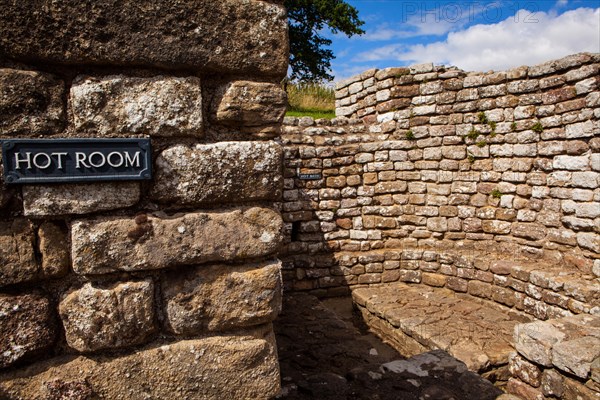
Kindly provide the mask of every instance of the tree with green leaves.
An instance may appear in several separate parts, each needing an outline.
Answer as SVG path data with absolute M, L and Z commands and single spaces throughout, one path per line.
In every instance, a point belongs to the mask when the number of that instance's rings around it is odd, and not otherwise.
M 365 32 L 360 28 L 364 22 L 359 19 L 357 10 L 342 0 L 286 0 L 285 5 L 288 10 L 290 49 L 290 65 L 291 71 L 290 80 L 319 82 L 326 80 L 330 81 L 334 78 L 329 74 L 331 67 L 331 60 L 335 57 L 331 49 L 326 48 L 333 42 L 320 34 L 326 25 L 334 33 L 340 32 L 350 37 L 355 34 L 359 35 Z

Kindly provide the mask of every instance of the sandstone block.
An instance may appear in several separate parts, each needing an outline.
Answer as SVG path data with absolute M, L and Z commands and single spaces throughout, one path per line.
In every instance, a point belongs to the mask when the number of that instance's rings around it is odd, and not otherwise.
M 509 371 L 513 377 L 517 377 L 526 383 L 534 387 L 539 387 L 541 383 L 542 379 L 542 371 L 535 365 L 527 361 L 521 357 L 516 353 L 511 353 L 509 356 Z
M 253 0 L 241 2 L 237 0 L 211 1 L 179 0 L 175 2 L 163 0 L 148 4 L 107 0 L 70 0 L 49 4 L 6 3 L 0 19 L 0 53 L 5 57 L 25 59 L 38 62 L 54 62 L 64 64 L 81 64 L 132 66 L 147 66 L 176 69 L 189 69 L 219 73 L 251 74 L 255 73 L 282 77 L 286 75 L 288 61 L 286 12 L 282 4 Z
M 468 282 L 468 293 L 473 296 L 484 298 L 490 298 L 492 293 L 491 294 L 492 285 L 488 283 L 482 282 L 476 280 L 472 280 Z
M 103 349 L 119 348 L 143 343 L 154 332 L 154 285 L 151 279 L 139 282 L 123 282 L 104 287 L 95 287 L 91 283 L 87 283 L 81 288 L 66 295 L 59 305 L 59 311 L 65 330 L 66 339 L 69 346 L 81 352 L 91 352 Z
M 264 256 L 275 252 L 282 241 L 283 222 L 278 212 L 267 208 L 249 207 L 241 209 L 191 213 L 171 217 L 161 216 L 139 215 L 134 218 L 104 218 L 73 221 L 71 232 L 73 270 L 80 274 L 96 274 L 125 271 L 151 270 L 177 266 L 214 262 L 230 261 Z
M 429 286 L 439 287 L 443 287 L 446 283 L 448 278 L 446 276 L 438 274 L 433 273 L 423 272 L 422 275 L 422 283 Z
M 62 230 L 59 226 L 51 222 L 44 222 L 40 227 L 38 231 L 39 243 L 39 249 L 42 259 L 42 274 L 46 277 L 58 277 L 67 273 L 70 264 L 69 257 L 69 250 L 67 233 Z
M 468 288 L 468 281 L 465 279 L 455 277 L 451 276 L 452 277 L 448 277 L 446 287 L 454 291 L 459 292 L 467 292 Z
M 0 392 L 9 398 L 34 399 L 49 398 L 42 391 L 44 387 L 58 380 L 65 382 L 85 381 L 97 398 L 138 400 L 155 399 L 217 400 L 226 399 L 270 399 L 278 394 L 280 387 L 279 367 L 274 336 L 269 325 L 240 335 L 222 335 L 192 340 L 185 340 L 160 346 L 152 346 L 118 357 L 64 357 L 51 360 L 39 368 L 29 370 L 23 375 L 15 373 L 0 378 Z
M 552 361 L 555 366 L 562 370 L 575 375 L 583 379 L 587 379 L 591 368 L 591 364 L 596 358 L 600 357 L 600 338 L 589 336 L 579 338 L 558 343 L 553 346 L 552 351 Z
M 165 308 L 166 324 L 169 330 L 179 335 L 195 335 L 210 331 L 225 331 L 272 322 L 281 310 L 282 286 L 280 269 L 281 265 L 277 260 L 265 263 L 236 266 L 215 265 L 209 266 L 201 266 L 191 269 L 168 274 L 163 281 L 163 303 Z
M 589 169 L 590 156 L 575 156 L 561 155 L 555 157 L 553 161 L 553 168 L 555 169 L 576 170 L 574 171 Z
M 65 118 L 65 112 L 63 103 L 64 83 L 51 75 L 39 72 L 0 68 L 0 136 L 23 135 L 33 135 L 57 133 L 62 131 Z
M 213 112 L 213 119 L 218 123 L 243 130 L 244 126 L 278 125 L 282 122 L 287 106 L 287 97 L 285 91 L 277 84 L 246 81 L 234 81 L 218 89 L 212 104 Z
M 542 390 L 544 395 L 549 396 L 555 396 L 561 398 L 563 394 L 564 389 L 563 384 L 563 379 L 561 375 L 555 370 L 550 368 L 543 371 L 541 384 Z
M 600 234 L 593 232 L 577 232 L 577 244 L 581 247 L 587 250 L 591 250 L 591 251 L 596 253 L 600 253 Z
M 81 77 L 74 82 L 70 92 L 70 102 L 75 126 L 78 135 L 84 133 L 108 136 L 138 134 L 157 136 L 186 136 L 203 137 L 202 100 L 200 78 L 192 77 L 183 78 L 158 76 L 150 78 L 127 77 L 120 75 L 99 78 Z
M 483 220 L 482 223 L 482 228 L 485 233 L 500 234 L 508 234 L 511 230 L 511 222 L 492 220 Z
M 515 326 L 515 333 L 514 337 L 516 350 L 527 359 L 541 365 L 548 367 L 552 366 L 552 347 L 557 343 L 563 340 L 566 336 L 565 334 L 550 324 L 539 321 L 523 324 Z
M 150 193 L 151 198 L 161 203 L 189 205 L 197 205 L 207 203 L 268 200 L 279 200 L 283 188 L 282 163 L 282 148 L 274 142 L 220 142 L 222 143 L 192 146 L 178 145 L 165 149 L 156 160 L 155 184 Z
M 539 240 L 544 238 L 547 233 L 546 229 L 543 225 L 534 223 L 513 223 L 511 231 L 512 235 L 523 238 L 533 240 Z
M 110 182 L 90 184 L 85 183 L 71 184 L 45 185 L 27 185 L 22 188 L 24 214 L 31 217 L 56 216 L 74 214 L 84 214 L 126 208 L 134 205 L 140 200 L 140 184 L 136 182 Z
M 41 295 L 30 294 L 15 296 L 0 294 L 0 369 L 9 366 L 19 360 L 39 354 L 52 345 L 55 337 L 54 318 L 49 300 Z
M 29 281 L 36 279 L 39 272 L 35 254 L 34 245 L 35 238 L 31 223 L 27 220 L 23 219 L 18 219 L 11 222 L 0 222 L 0 286 L 4 286 Z
M 518 379 L 510 378 L 507 384 L 506 389 L 508 393 L 518 396 L 518 398 L 526 400 L 545 400 L 541 390 L 532 387 L 524 383 Z

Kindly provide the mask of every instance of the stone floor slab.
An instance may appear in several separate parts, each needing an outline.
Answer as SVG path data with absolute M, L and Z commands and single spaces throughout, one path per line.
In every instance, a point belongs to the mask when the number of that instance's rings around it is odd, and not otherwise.
M 412 356 L 424 348 L 428 350 L 441 349 L 462 361 L 473 371 L 482 372 L 504 368 L 508 361 L 509 353 L 514 352 L 513 339 L 514 325 L 531 320 L 528 316 L 501 309 L 496 305 L 445 289 L 399 283 L 395 283 L 373 287 L 354 289 L 353 297 L 366 322 L 379 336 L 388 341 L 401 352 L 410 352 L 404 356 Z

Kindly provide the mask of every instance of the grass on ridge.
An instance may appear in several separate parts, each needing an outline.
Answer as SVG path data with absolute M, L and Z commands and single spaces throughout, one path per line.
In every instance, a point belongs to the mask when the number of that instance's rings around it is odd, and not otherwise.
M 326 119 L 332 119 L 336 117 L 335 112 L 325 112 L 317 110 L 309 110 L 303 109 L 305 110 L 289 110 L 286 112 L 286 116 L 295 117 L 304 117 L 306 116 L 311 117 L 316 120 L 317 119 L 325 118 Z
M 335 117 L 335 92 L 333 88 L 317 83 L 289 83 L 287 86 L 287 91 L 289 107 L 286 115 L 296 117 L 309 116 L 316 119 L 325 118 L 330 119 Z

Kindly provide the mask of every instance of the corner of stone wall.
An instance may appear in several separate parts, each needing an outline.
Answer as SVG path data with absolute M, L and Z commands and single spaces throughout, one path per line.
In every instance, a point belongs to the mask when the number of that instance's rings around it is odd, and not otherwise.
M 157 2 L 152 4 L 68 1 L 45 6 L 15 3 L 5 7 L 0 18 L 0 138 L 96 138 L 147 137 L 152 142 L 154 178 L 150 181 L 83 184 L 0 185 L 0 399 L 55 398 L 74 392 L 81 398 L 127 399 L 271 398 L 279 392 L 279 368 L 271 323 L 280 311 L 282 290 L 281 265 L 276 254 L 283 241 L 283 222 L 278 207 L 283 191 L 283 149 L 277 142 L 286 105 L 285 94 L 277 82 L 287 71 L 287 18 L 281 1 L 218 1 Z

